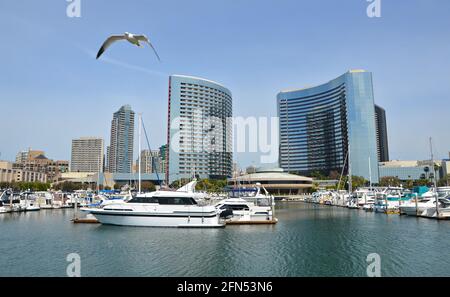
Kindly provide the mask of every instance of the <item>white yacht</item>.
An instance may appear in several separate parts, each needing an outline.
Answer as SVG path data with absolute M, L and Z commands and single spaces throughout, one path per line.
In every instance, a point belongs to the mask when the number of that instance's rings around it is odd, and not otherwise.
M 372 208 L 375 202 L 375 198 L 376 194 L 372 189 L 363 188 L 355 191 L 354 194 L 356 196 L 355 199 L 357 199 L 357 204 L 358 206 L 364 208 L 362 209 L 367 209 Z
M 53 194 L 47 191 L 39 191 L 34 193 L 35 197 L 36 195 L 36 203 L 39 207 L 41 209 L 53 209 Z
M 3 202 L 0 200 L 0 213 L 5 213 L 9 212 L 9 209 L 8 208 L 4 206 Z
M 128 201 L 109 204 L 100 208 L 84 208 L 81 210 L 91 213 L 100 223 L 105 224 L 127 226 L 166 227 L 204 227 L 208 228 L 225 226 L 224 216 L 230 213 L 217 209 L 213 206 L 199 206 L 195 200 L 193 193 L 172 191 L 156 191 L 151 193 L 139 194 Z
M 40 206 L 39 205 L 36 201 L 36 196 L 32 193 L 28 191 L 22 193 L 21 196 L 22 199 L 20 201 L 20 207 L 22 211 L 36 211 L 40 210 Z
M 40 206 L 35 203 L 35 202 L 28 200 L 21 200 L 21 210 L 26 211 L 38 211 L 40 210 Z
M 405 204 L 399 206 L 400 212 L 403 214 L 414 216 L 426 216 L 429 210 L 435 211 L 436 207 L 436 197 L 428 197 L 418 201 L 416 205 L 416 201 L 411 201 Z M 450 200 L 445 198 L 438 198 L 440 211 L 442 207 L 443 212 L 447 213 L 450 209 Z
M 276 222 L 277 220 L 274 216 L 274 212 L 275 200 L 273 196 L 269 194 L 265 188 L 261 186 L 258 182 L 256 185 L 256 189 L 236 189 L 230 192 L 230 197 L 220 201 L 214 206 L 221 210 L 229 210 L 231 215 L 227 218 L 227 222 L 268 222 Z M 264 190 L 264 194 L 260 192 L 262 188 Z
M 0 213 L 5 213 L 9 212 L 9 208 L 5 206 L 5 203 L 7 195 L 7 190 L 6 190 L 2 192 L 0 192 Z

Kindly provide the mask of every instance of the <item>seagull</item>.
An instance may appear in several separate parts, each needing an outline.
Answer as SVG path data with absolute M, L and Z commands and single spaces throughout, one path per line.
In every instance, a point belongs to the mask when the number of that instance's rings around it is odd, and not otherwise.
M 138 42 L 142 41 L 148 43 L 153 50 L 155 54 L 160 62 L 160 58 L 152 44 L 150 42 L 148 38 L 144 35 L 135 35 L 128 32 L 126 32 L 122 35 L 112 35 L 106 39 L 102 46 L 98 52 L 96 59 L 98 59 L 109 46 L 116 41 L 125 40 L 139 47 L 143 46 Z

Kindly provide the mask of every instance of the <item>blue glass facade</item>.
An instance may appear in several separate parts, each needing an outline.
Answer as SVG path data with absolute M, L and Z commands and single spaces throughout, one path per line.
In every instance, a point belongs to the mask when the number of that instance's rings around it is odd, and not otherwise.
M 364 71 L 351 71 L 323 85 L 305 89 L 280 92 L 277 97 L 277 109 L 280 122 L 280 139 L 279 162 L 281 167 L 290 172 L 308 175 L 317 170 L 327 175 L 332 171 L 340 171 L 346 162 L 344 173 L 348 173 L 348 166 L 350 164 L 352 175 L 365 177 L 367 179 L 371 178 L 374 183 L 378 183 L 379 177 L 374 100 L 371 73 Z M 348 162 L 344 161 L 348 152 Z

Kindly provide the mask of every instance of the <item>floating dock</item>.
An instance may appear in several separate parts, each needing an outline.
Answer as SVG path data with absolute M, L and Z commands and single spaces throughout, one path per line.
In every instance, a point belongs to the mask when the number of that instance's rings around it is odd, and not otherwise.
M 275 220 L 257 221 L 228 221 L 227 220 L 226 225 L 259 225 L 276 224 L 278 221 L 278 219 L 273 219 Z
M 83 218 L 73 218 L 71 221 L 76 224 L 84 223 L 85 224 L 96 224 L 101 223 L 94 217 L 85 217 Z

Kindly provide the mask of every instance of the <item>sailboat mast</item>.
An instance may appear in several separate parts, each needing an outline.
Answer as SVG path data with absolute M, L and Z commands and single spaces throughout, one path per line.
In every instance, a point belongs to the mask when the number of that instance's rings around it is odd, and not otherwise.
M 350 145 L 348 145 L 348 175 L 349 191 L 350 197 L 353 190 L 352 189 L 352 175 L 351 168 L 350 155 L 349 157 L 350 151 Z
M 100 186 L 99 187 L 100 175 L 101 168 L 100 170 L 101 162 L 101 157 L 99 154 L 98 159 L 98 167 L 97 182 L 97 194 L 99 194 Z
M 142 113 L 139 113 L 138 116 L 138 157 L 138 192 L 140 195 L 141 191 L 141 138 L 142 120 Z
M 433 172 L 434 187 L 434 191 L 436 208 L 436 218 L 439 218 L 439 204 L 437 190 L 437 184 L 436 171 L 435 171 L 433 150 L 432 143 L 432 139 L 431 137 L 429 138 L 430 146 L 431 160 L 431 164 Z

